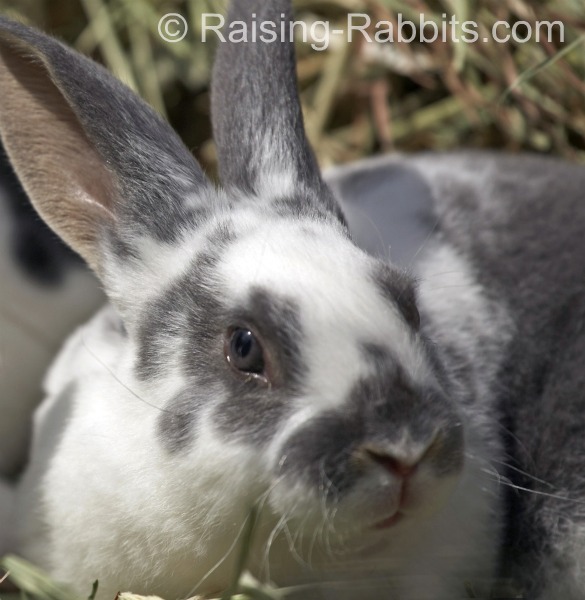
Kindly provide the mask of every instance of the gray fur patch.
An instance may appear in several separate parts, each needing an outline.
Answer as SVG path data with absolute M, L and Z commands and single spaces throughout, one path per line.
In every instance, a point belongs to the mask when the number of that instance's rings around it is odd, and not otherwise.
M 400 161 L 394 156 L 380 158 L 336 168 L 325 173 L 325 178 L 337 197 L 341 200 L 353 238 L 359 246 L 373 256 L 386 260 L 390 259 L 394 265 L 409 269 L 418 253 L 432 234 L 437 220 L 432 214 L 433 199 L 428 185 L 424 178 L 404 160 Z
M 222 356 L 222 338 L 225 309 L 220 302 L 221 289 L 213 283 L 213 269 L 221 252 L 201 254 L 195 261 L 191 269 L 146 309 L 138 337 L 138 359 L 135 367 L 138 377 L 144 380 L 153 380 L 165 373 L 170 368 L 178 364 L 187 377 L 187 387 L 177 397 L 170 399 L 160 417 L 159 426 L 159 437 L 170 452 L 180 451 L 189 445 L 198 413 L 201 407 L 214 400 L 214 379 L 209 367 Z
M 135 370 L 142 380 L 155 379 L 178 362 L 188 382 L 185 390 L 167 404 L 159 422 L 159 435 L 168 449 L 174 452 L 187 447 L 192 437 L 198 412 L 204 406 L 214 405 L 213 417 L 219 430 L 255 443 L 262 443 L 271 437 L 280 422 L 288 412 L 291 398 L 300 391 L 306 368 L 301 354 L 302 330 L 297 307 L 292 301 L 277 297 L 265 290 L 254 288 L 244 306 L 228 308 L 222 301 L 222 289 L 214 280 L 215 266 L 221 255 L 221 249 L 233 239 L 228 228 L 220 228 L 215 232 L 223 241 L 216 251 L 200 255 L 189 272 L 147 308 L 138 337 L 138 359 Z M 241 323 L 253 328 L 262 338 L 274 369 L 275 380 L 269 389 L 252 380 L 243 380 L 233 373 L 224 356 L 224 338 L 228 329 Z
M 455 473 L 460 469 L 463 462 L 463 434 L 460 420 L 452 402 L 437 389 L 420 389 L 407 379 L 401 368 L 390 358 L 390 354 L 378 347 L 367 345 L 363 349 L 377 361 L 377 373 L 357 382 L 343 408 L 329 411 L 314 420 L 307 426 L 298 431 L 286 444 L 282 452 L 286 459 L 283 463 L 281 474 L 290 473 L 305 480 L 314 487 L 333 493 L 338 497 L 349 491 L 363 474 L 362 468 L 352 459 L 359 448 L 366 444 L 383 447 L 399 443 L 404 433 L 408 432 L 413 442 L 425 444 L 432 440 L 437 430 L 441 432 L 443 440 L 429 460 L 437 476 L 444 476 Z
M 377 344 L 369 343 L 363 343 L 362 346 L 362 351 L 368 363 L 372 363 L 376 365 L 384 365 L 392 360 L 390 353 L 387 348 Z
M 373 275 L 374 282 L 378 287 L 384 297 L 397 306 L 407 323 L 414 331 L 418 331 L 420 324 L 420 318 L 416 302 L 416 293 L 414 280 L 404 272 L 397 269 L 389 265 L 383 264 L 378 267 Z
M 225 386 L 225 399 L 213 413 L 219 429 L 230 435 L 251 439 L 256 443 L 264 443 L 272 438 L 278 426 L 289 413 L 295 396 L 301 394 L 303 381 L 306 380 L 306 367 L 301 350 L 303 335 L 298 308 L 291 300 L 281 298 L 265 290 L 256 289 L 251 292 L 249 301 L 246 307 L 230 315 L 228 323 L 241 323 L 251 327 L 260 335 L 265 345 L 264 350 L 271 363 L 274 381 L 268 388 L 257 384 L 254 380 L 242 381 L 229 372 L 223 379 Z M 225 363 L 221 369 L 225 371 Z
M 205 361 L 205 355 L 198 349 L 205 347 L 205 341 L 215 337 L 226 309 L 221 305 L 222 290 L 215 280 L 215 266 L 229 245 L 236 238 L 227 222 L 219 225 L 209 236 L 209 249 L 196 257 L 190 269 L 156 300 L 146 307 L 142 325 L 138 333 L 138 359 L 136 365 L 137 374 L 143 380 L 154 379 L 170 366 L 167 359 L 170 343 L 184 351 L 187 338 L 192 345 L 196 363 Z M 192 360 L 194 356 L 190 355 L 182 360 Z M 193 330 L 197 333 L 195 338 L 190 337 Z
M 162 412 L 157 423 L 158 429 L 158 437 L 169 452 L 175 453 L 189 447 L 195 434 L 196 424 L 200 410 L 205 404 L 209 391 L 197 389 L 183 391 L 169 402 L 166 410 Z
M 276 199 L 271 204 L 271 208 L 279 217 L 294 217 L 298 219 L 307 219 L 313 222 L 317 221 L 328 222 L 338 221 L 346 230 L 347 228 L 345 217 L 340 207 L 335 204 L 324 206 L 321 198 L 314 194 L 309 193 L 297 196 L 290 196 Z

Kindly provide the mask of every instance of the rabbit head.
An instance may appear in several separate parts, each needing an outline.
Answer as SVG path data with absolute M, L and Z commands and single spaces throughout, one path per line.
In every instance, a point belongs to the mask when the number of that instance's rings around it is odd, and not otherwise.
M 124 381 L 128 403 L 146 401 L 153 419 L 123 421 L 121 400 L 102 400 L 112 405 L 94 426 L 100 430 L 141 431 L 147 441 L 135 455 L 130 452 L 109 458 L 106 472 L 158 473 L 151 486 L 170 498 L 178 488 L 190 490 L 192 497 L 213 497 L 216 519 L 191 514 L 188 503 L 173 518 L 206 522 L 208 551 L 231 501 L 263 498 L 262 513 L 272 525 L 284 519 L 307 537 L 327 518 L 340 539 L 371 535 L 376 541 L 393 539 L 393 525 L 407 529 L 443 504 L 463 468 L 463 419 L 449 394 L 439 360 L 420 327 L 415 281 L 406 273 L 363 252 L 353 243 L 341 209 L 323 181 L 306 137 L 296 85 L 294 50 L 291 42 L 219 43 L 212 93 L 213 119 L 222 186 L 213 185 L 170 127 L 128 89 L 99 66 L 40 33 L 3 19 L 0 23 L 0 131 L 11 160 L 40 216 L 97 272 L 121 322 L 112 342 L 124 356 L 116 376 Z M 230 20 L 291 20 L 289 1 L 235 0 Z M 75 395 L 76 415 L 90 410 L 88 397 L 97 395 L 96 383 L 78 374 L 72 357 L 66 377 L 68 396 Z M 79 458 L 66 455 L 67 443 L 58 449 L 60 463 L 70 466 L 62 478 L 71 478 Z M 129 529 L 140 530 L 140 510 L 163 511 L 163 502 L 131 511 Z M 90 537 L 91 523 L 83 531 L 62 543 L 71 545 Z M 78 470 L 99 469 L 102 457 L 97 453 Z M 54 524 L 53 540 L 65 535 L 67 523 Z M 109 559 L 114 574 L 117 558 L 100 556 L 98 572 Z M 100 491 L 92 490 L 92 502 L 100 503 Z M 122 510 L 126 498 L 109 510 Z M 46 490 L 45 505 L 50 505 L 51 489 Z M 75 429 L 75 417 L 63 427 Z

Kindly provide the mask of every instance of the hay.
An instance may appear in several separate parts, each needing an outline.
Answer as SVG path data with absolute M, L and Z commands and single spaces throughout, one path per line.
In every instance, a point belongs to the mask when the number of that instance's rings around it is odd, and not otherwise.
M 322 166 L 341 164 L 376 153 L 391 151 L 441 150 L 464 147 L 541 152 L 585 162 L 585 6 L 581 0 L 297 0 L 297 17 L 309 23 L 325 19 L 333 28 L 346 26 L 349 12 L 366 12 L 373 21 L 397 22 L 399 13 L 416 22 L 422 12 L 426 21 L 442 22 L 444 15 L 477 22 L 480 41 L 470 44 L 450 40 L 431 43 L 367 43 L 358 34 L 349 45 L 342 36 L 333 36 L 327 50 L 320 52 L 311 48 L 311 40 L 298 41 L 298 71 L 308 132 Z M 173 3 L 172 10 L 186 16 L 190 33 L 179 43 L 164 42 L 157 33 L 158 20 L 170 7 L 155 0 L 77 0 L 66 3 L 0 0 L 0 11 L 17 15 L 63 37 L 70 43 L 104 63 L 166 116 L 210 172 L 216 168 L 209 118 L 209 79 L 215 44 L 213 36 L 202 44 L 200 14 L 225 8 L 226 0 L 192 0 Z M 531 38 L 527 43 L 497 43 L 489 34 L 496 21 L 527 22 L 536 30 L 538 20 L 564 23 L 564 42 L 560 41 L 558 29 L 552 40 Z M 454 31 L 459 39 L 463 33 L 460 27 Z

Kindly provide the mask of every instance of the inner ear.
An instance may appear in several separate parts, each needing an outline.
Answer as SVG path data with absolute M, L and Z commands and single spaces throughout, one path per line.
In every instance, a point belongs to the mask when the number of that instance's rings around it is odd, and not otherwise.
M 93 269 L 99 272 L 100 268 L 97 246 L 101 225 L 114 220 L 113 212 L 114 186 L 111 174 L 87 138 L 69 101 L 55 83 L 49 67 L 38 53 L 24 42 L 8 33 L 2 33 L 0 37 L 0 87 L 2 94 L 0 101 L 0 129 L 7 153 L 19 178 L 37 210 L 50 227 L 84 258 Z

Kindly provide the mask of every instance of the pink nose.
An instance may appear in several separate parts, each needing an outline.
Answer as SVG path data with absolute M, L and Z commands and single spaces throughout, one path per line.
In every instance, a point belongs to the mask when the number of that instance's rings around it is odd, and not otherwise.
M 416 470 L 421 460 L 409 461 L 404 460 L 383 452 L 369 448 L 365 448 L 366 454 L 371 460 L 380 465 L 395 476 L 406 478 L 410 477 Z

